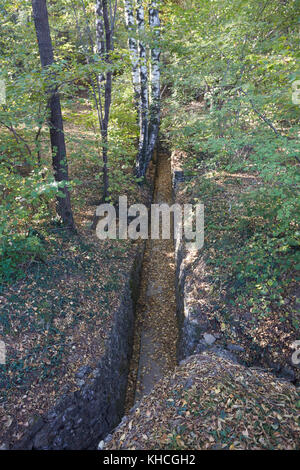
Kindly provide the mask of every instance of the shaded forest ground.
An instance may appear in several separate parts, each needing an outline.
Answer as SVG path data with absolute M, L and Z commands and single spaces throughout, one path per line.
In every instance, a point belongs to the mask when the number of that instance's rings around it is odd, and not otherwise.
M 164 105 L 162 135 L 184 180 L 177 188 L 177 202 L 205 202 L 205 248 L 193 257 L 185 256 L 187 310 L 197 332 L 193 347 L 198 352 L 209 348 L 203 333 L 213 334 L 214 345 L 223 347 L 248 365 L 258 364 L 294 382 L 299 378 L 299 369 L 291 361 L 293 340 L 299 340 L 299 212 L 299 106 L 295 86 L 299 78 L 297 1 L 228 1 L 202 2 L 169 0 L 161 4 L 162 94 Z M 50 13 L 56 61 L 55 68 L 63 105 L 74 212 L 79 235 L 71 237 L 63 233 L 55 215 L 54 204 L 57 187 L 53 181 L 47 129 L 37 130 L 46 117 L 45 79 L 41 75 L 29 2 L 25 2 L 17 16 L 14 3 L 6 1 L 1 29 L 4 54 L 1 69 L 7 82 L 7 106 L 1 108 L 1 182 L 2 206 L 0 277 L 4 284 L 1 294 L 0 338 L 7 344 L 8 363 L 0 366 L 2 440 L 19 438 L 24 430 L 63 393 L 80 388 L 83 376 L 91 374 L 97 355 L 101 357 L 114 310 L 118 307 L 120 289 L 128 273 L 135 248 L 131 243 L 99 242 L 89 228 L 101 191 L 101 145 L 96 110 L 78 100 L 78 92 L 90 84 L 90 74 L 98 76 L 100 62 L 94 58 L 86 65 L 85 47 L 77 36 L 76 27 L 86 28 L 86 11 L 73 12 L 64 4 L 52 3 Z M 140 191 L 133 176 L 137 147 L 138 131 L 131 79 L 131 68 L 122 7 L 115 40 L 113 95 L 109 141 L 110 188 L 114 196 L 127 193 L 130 203 L 147 201 L 149 186 Z M 266 447 L 294 446 L 295 403 L 279 402 L 271 393 L 267 396 L 278 415 L 261 429 L 259 422 L 265 419 L 260 407 L 272 415 L 269 405 L 253 397 L 259 440 L 235 444 L 234 436 L 215 420 L 209 423 L 225 447 L 265 446 L 265 435 L 272 435 Z M 191 360 L 179 374 L 207 373 L 218 374 L 226 381 L 226 374 L 211 361 L 202 369 Z M 161 442 L 167 446 L 195 445 L 197 435 L 192 426 L 191 433 L 183 439 L 168 435 Z M 191 394 L 188 401 L 175 414 L 186 418 L 199 403 Z M 170 400 L 161 396 L 160 419 L 168 415 Z M 295 386 L 285 384 L 279 389 L 294 400 Z M 280 404 L 292 410 L 281 428 Z M 242 395 L 241 409 L 248 411 L 246 388 L 243 395 L 237 382 L 237 393 Z M 94 3 L 88 2 L 88 21 L 94 25 Z M 222 387 L 211 390 L 215 403 L 222 395 Z M 267 382 L 275 382 L 274 374 L 266 377 L 263 391 L 268 391 Z M 167 397 L 174 384 L 166 378 L 165 391 Z M 215 445 L 213 432 L 209 432 L 208 441 Z M 211 400 L 204 400 L 209 415 Z M 170 416 L 171 430 L 178 424 Z M 224 420 L 226 411 L 220 409 L 220 419 Z M 238 421 L 239 413 L 228 418 Z M 241 432 L 246 440 L 248 430 Z
M 78 182 L 72 193 L 74 216 L 78 231 L 78 235 L 69 235 L 57 225 L 41 224 L 38 232 L 46 257 L 34 258 L 21 267 L 23 278 L 6 286 L 1 295 L 0 339 L 5 341 L 8 360 L 6 365 L 0 365 L 0 385 L 1 391 L 0 414 L 0 443 L 12 443 L 20 438 L 28 426 L 33 425 L 38 416 L 51 408 L 60 396 L 79 389 L 83 379 L 89 378 L 104 352 L 105 341 L 109 334 L 114 313 L 119 307 L 124 280 L 128 277 L 136 251 L 136 244 L 129 240 L 112 240 L 100 241 L 90 228 L 99 199 L 100 187 L 94 176 L 98 168 L 92 161 L 83 157 L 71 160 L 70 169 L 71 179 Z M 89 114 L 89 106 L 74 102 L 72 109 L 65 109 L 66 122 L 65 129 L 70 141 L 67 151 L 76 153 L 73 137 L 90 142 L 92 132 L 84 126 L 84 116 Z M 148 189 L 136 187 L 134 192 L 127 189 L 128 202 L 148 202 Z M 72 120 L 68 123 L 68 114 L 72 114 Z
M 196 323 L 198 331 L 193 350 L 199 352 L 207 346 L 202 336 L 205 332 L 213 334 L 216 340 L 215 344 L 229 349 L 247 365 L 260 365 L 290 380 L 300 382 L 300 369 L 292 362 L 293 342 L 299 339 L 299 291 L 297 261 L 299 254 L 297 246 L 286 242 L 283 250 L 281 238 L 272 237 L 273 221 L 264 217 L 260 205 L 266 203 L 259 200 L 259 191 L 265 189 L 266 183 L 249 158 L 251 147 L 243 147 L 238 155 L 231 154 L 232 170 L 228 165 L 228 161 L 220 161 L 217 169 L 214 163 L 214 155 L 199 151 L 174 149 L 172 157 L 173 171 L 183 171 L 185 181 L 177 185 L 176 202 L 183 203 L 203 202 L 205 210 L 205 240 L 203 249 L 185 258 L 184 263 L 187 272 L 185 284 L 185 294 L 191 323 Z M 189 117 L 187 124 L 206 115 L 202 102 L 192 102 L 184 108 Z M 290 163 L 298 172 L 298 165 L 295 161 Z M 239 172 L 233 168 L 238 158 Z
M 124 420 L 113 435 L 109 436 L 104 446 L 104 450 L 120 449 L 175 450 L 220 450 L 299 449 L 299 431 L 297 401 L 297 394 L 294 387 L 289 384 L 276 380 L 273 375 L 246 368 L 214 353 L 206 352 L 187 359 L 171 373 L 157 384 L 151 394 L 143 398 L 139 404 Z
M 181 114 L 172 114 L 173 132 L 164 136 L 172 150 L 172 172 L 181 175 L 175 186 L 175 203 L 205 203 L 205 239 L 203 249 L 196 252 L 185 251 L 180 269 L 185 271 L 184 291 L 185 315 L 193 329 L 191 354 L 156 385 L 151 393 L 140 400 L 112 434 L 99 445 L 105 450 L 119 449 L 214 450 L 299 449 L 300 442 L 299 427 L 299 390 L 291 381 L 299 383 L 299 367 L 292 362 L 292 343 L 299 338 L 299 299 L 297 263 L 298 255 L 297 247 L 286 242 L 282 251 L 283 238 L 272 240 L 272 223 L 269 217 L 269 206 L 264 219 L 261 213 L 257 190 L 264 190 L 267 184 L 251 159 L 251 147 L 242 147 L 239 154 L 229 154 L 230 162 L 225 158 L 217 161 L 214 154 L 203 151 L 205 140 L 195 123 L 208 115 L 202 100 L 191 102 L 181 108 Z M 288 163 L 298 171 L 297 163 L 289 159 Z M 213 340 L 211 345 L 205 340 L 208 333 Z M 168 105 L 164 111 L 170 119 Z

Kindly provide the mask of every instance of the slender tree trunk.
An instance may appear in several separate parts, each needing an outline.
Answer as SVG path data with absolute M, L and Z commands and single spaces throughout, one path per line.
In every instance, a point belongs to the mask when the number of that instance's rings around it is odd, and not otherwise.
M 139 114 L 140 92 L 140 73 L 139 62 L 138 45 L 136 37 L 136 32 L 137 34 L 135 15 L 134 9 L 133 0 L 124 0 L 125 12 L 125 20 L 128 33 L 128 43 L 132 66 L 132 78 L 134 94 L 135 106 L 137 110 L 138 116 L 138 123 L 139 121 Z
M 102 74 L 100 79 L 98 81 L 98 92 L 99 118 L 101 131 L 102 145 L 103 169 L 103 200 L 107 199 L 109 195 L 108 155 L 108 131 L 110 112 L 112 89 L 112 73 L 110 69 L 106 73 Z M 111 0 L 96 0 L 96 45 L 97 51 L 102 59 L 107 65 L 111 64 L 111 53 L 113 50 L 113 35 L 116 17 L 117 5 L 117 0 L 115 0 L 114 8 L 113 10 Z M 102 104 L 104 100 L 104 106 Z
M 149 13 L 149 23 L 152 34 L 152 38 L 153 44 L 151 50 L 151 95 L 150 118 L 149 130 L 148 147 L 147 157 L 144 172 L 145 172 L 152 156 L 159 132 L 160 120 L 160 53 L 161 53 L 159 41 L 160 41 L 160 26 L 159 11 L 157 7 L 157 0 L 152 0 L 150 4 Z
M 52 153 L 52 161 L 55 181 L 67 183 L 69 179 L 68 174 L 68 169 L 61 108 L 59 95 L 55 87 L 49 85 L 48 92 L 50 96 L 49 100 L 50 118 L 49 116 L 50 137 Z M 54 63 L 54 58 L 50 33 L 46 0 L 32 0 L 32 8 L 42 68 L 46 68 Z M 71 229 L 75 229 L 70 199 L 70 194 L 66 184 L 59 190 L 64 193 L 64 197 L 57 197 L 57 213 L 62 219 L 65 226 Z
M 144 169 L 147 156 L 148 142 L 148 110 L 149 106 L 148 87 L 148 77 L 146 53 L 145 38 L 145 26 L 144 15 L 143 0 L 137 0 L 137 22 L 139 37 L 139 43 L 140 77 L 141 94 L 139 115 L 140 121 L 140 128 L 139 151 L 137 161 L 137 176 L 139 177 L 144 176 L 145 172 Z
M 100 74 L 98 77 L 98 91 L 99 103 L 101 110 L 100 126 L 101 128 L 102 152 L 103 166 L 103 190 L 102 199 L 105 201 L 108 196 L 108 187 L 109 185 L 107 164 L 108 160 L 108 134 L 109 106 L 107 111 L 107 84 L 108 74 Z M 104 13 L 107 17 L 107 3 L 102 0 L 96 0 L 96 49 L 103 62 L 107 62 L 106 46 L 106 30 L 104 20 Z M 104 100 L 104 111 L 102 108 L 102 103 Z
M 96 51 L 99 55 L 100 56 L 104 58 L 105 52 L 104 31 L 103 13 L 102 4 L 102 0 L 96 0 L 96 6 L 95 10 L 96 16 Z M 100 73 L 99 80 L 99 85 L 105 79 L 104 75 Z
M 103 191 L 103 196 L 105 200 L 109 194 L 108 192 L 109 188 L 108 167 L 107 165 L 108 161 L 108 130 L 110 110 L 111 103 L 112 85 L 112 71 L 107 71 L 105 79 L 104 102 L 104 114 L 101 133 L 102 134 L 103 168 L 103 182 L 104 186 Z M 104 25 L 105 41 L 105 60 L 107 64 L 110 64 L 111 62 L 110 54 L 112 50 L 112 30 L 110 20 L 110 15 L 108 5 L 108 0 L 102 0 L 103 21 Z

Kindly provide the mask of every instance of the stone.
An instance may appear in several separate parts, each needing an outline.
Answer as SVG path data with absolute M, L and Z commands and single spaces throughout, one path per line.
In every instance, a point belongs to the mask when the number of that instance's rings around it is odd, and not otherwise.
M 104 447 L 104 440 L 101 440 L 98 445 L 98 450 L 102 450 Z
M 271 360 L 269 363 L 269 365 L 273 372 L 277 373 L 279 372 L 281 367 L 280 364 L 272 362 Z
M 48 447 L 48 431 L 46 427 L 45 429 L 43 429 L 36 434 L 33 440 L 33 447 L 36 449 L 47 449 Z
M 220 357 L 224 359 L 229 360 L 237 364 L 242 362 L 236 357 L 234 353 L 222 348 L 217 346 L 213 346 L 212 351 L 214 352 Z
M 284 366 L 280 371 L 280 372 L 279 376 L 289 381 L 294 381 L 295 379 L 295 374 L 293 370 L 290 366 Z
M 190 389 L 194 384 L 194 378 L 189 378 L 186 382 L 184 388 L 186 390 Z
M 205 341 L 208 345 L 212 345 L 216 340 L 215 336 L 211 334 L 207 333 L 204 333 L 203 336 Z
M 197 354 L 201 353 L 205 351 L 209 348 L 209 346 L 204 339 L 198 342 L 196 347 L 194 353 Z
M 241 352 L 245 351 L 244 347 L 241 346 L 233 343 L 228 343 L 227 345 L 227 349 L 231 351 L 237 352 Z
M 184 172 L 181 170 L 175 170 L 173 173 L 173 187 L 174 185 L 175 189 L 178 184 L 179 183 L 184 182 L 185 178 L 184 176 Z
M 76 377 L 79 379 L 83 379 L 83 377 L 91 372 L 91 367 L 86 365 L 85 366 L 81 366 L 78 370 L 76 374 Z
M 85 383 L 86 382 L 82 379 L 76 381 L 77 386 L 81 388 Z
M 93 372 L 93 377 L 96 378 L 100 377 L 100 373 L 99 369 L 94 369 Z

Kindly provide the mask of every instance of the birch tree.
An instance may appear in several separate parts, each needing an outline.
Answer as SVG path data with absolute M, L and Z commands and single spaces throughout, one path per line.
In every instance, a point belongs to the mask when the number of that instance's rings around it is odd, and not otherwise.
M 105 51 L 104 34 L 103 12 L 102 4 L 102 0 L 96 0 L 95 14 L 96 18 L 96 51 L 103 59 Z M 104 78 L 103 74 L 100 74 L 99 79 L 100 84 L 104 79 Z
M 145 25 L 143 1 L 141 0 L 137 0 L 137 17 L 138 39 L 138 44 L 140 68 L 140 108 L 139 112 L 140 126 L 139 151 L 137 161 L 137 176 L 139 177 L 144 176 L 144 168 L 147 155 L 148 145 L 148 130 L 149 126 L 148 119 L 149 102 L 148 89 L 148 76 L 146 52 L 145 37 Z
M 148 146 L 147 158 L 145 163 L 144 172 L 145 172 L 153 153 L 158 136 L 160 121 L 160 56 L 161 52 L 159 43 L 160 39 L 160 21 L 159 16 L 158 3 L 156 0 L 152 0 L 150 4 L 149 13 L 149 23 L 152 34 L 151 61 L 151 94 L 150 117 L 149 129 Z
M 102 145 L 103 171 L 103 200 L 107 199 L 109 194 L 108 156 L 108 130 L 110 113 L 112 90 L 111 52 L 113 51 L 113 38 L 117 7 L 117 0 L 115 0 L 113 9 L 111 0 L 96 0 L 96 48 L 99 55 L 103 61 L 107 66 L 106 72 L 98 77 L 98 100 L 96 97 L 96 102 L 98 110 L 98 116 L 100 125 Z
M 149 7 L 149 25 L 152 36 L 150 55 L 151 63 L 151 73 L 150 88 L 151 106 L 149 101 L 147 56 L 145 34 L 145 24 L 143 0 L 136 0 L 136 9 L 138 40 L 138 44 L 135 38 L 136 27 L 134 15 L 134 2 L 131 0 L 125 0 L 125 19 L 129 37 L 128 42 L 132 65 L 133 86 L 135 95 L 139 100 L 139 105 L 138 110 L 140 131 L 139 144 L 139 149 L 137 159 L 137 176 L 142 178 L 145 174 L 153 153 L 158 136 L 160 120 L 160 47 L 159 43 L 160 35 L 160 24 L 158 6 L 158 1 L 151 1 Z
M 57 196 L 57 205 L 56 209 L 64 224 L 67 228 L 71 229 L 75 228 L 71 206 L 70 195 L 67 184 L 69 179 L 68 174 L 68 168 L 61 107 L 59 95 L 56 86 L 50 83 L 47 92 L 49 96 L 48 102 L 50 113 L 48 123 L 50 130 L 50 139 L 52 154 L 52 162 L 55 181 L 60 184 L 60 193 L 64 194 Z M 39 50 L 41 65 L 45 70 L 54 63 L 54 58 L 50 32 L 46 0 L 32 0 L 32 5 L 33 15 Z M 49 82 L 53 81 L 53 73 L 49 78 Z
M 134 94 L 135 105 L 138 115 L 138 119 L 139 121 L 140 98 L 140 73 L 139 60 L 138 43 L 136 38 L 137 30 L 136 24 L 134 3 L 133 0 L 124 0 L 125 17 L 125 21 L 128 34 L 128 45 L 131 59 L 132 69 L 132 79 Z

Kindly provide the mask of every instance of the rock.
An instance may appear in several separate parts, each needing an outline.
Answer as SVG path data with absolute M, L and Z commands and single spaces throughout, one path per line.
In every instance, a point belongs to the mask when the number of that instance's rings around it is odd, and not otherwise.
M 33 434 L 38 432 L 43 427 L 44 423 L 44 421 L 41 416 L 37 415 L 34 415 L 30 417 L 29 422 L 30 429 Z
M 93 372 L 93 377 L 96 378 L 100 377 L 100 373 L 99 369 L 94 369 Z
M 181 170 L 175 170 L 173 174 L 173 185 L 176 185 L 177 183 L 184 182 L 185 178 L 184 177 L 184 172 Z
M 241 352 L 245 351 L 244 347 L 241 346 L 236 344 L 230 343 L 227 344 L 227 349 L 231 351 L 237 352 Z
M 187 390 L 193 386 L 194 384 L 194 378 L 189 378 L 186 382 L 184 388 L 186 390 Z
M 209 348 L 209 346 L 204 339 L 199 341 L 194 351 L 193 352 L 194 354 L 198 354 L 203 352 Z
M 251 321 L 253 317 L 253 315 L 249 312 L 245 312 L 243 316 L 246 321 Z
M 205 341 L 208 345 L 212 345 L 216 340 L 215 336 L 211 334 L 207 333 L 204 333 L 203 336 Z
M 33 445 L 34 449 L 38 449 L 40 450 L 47 449 L 48 447 L 48 437 L 47 428 L 43 429 L 36 434 L 33 440 Z
M 280 372 L 279 376 L 289 381 L 294 381 L 295 379 L 295 374 L 293 370 L 290 366 L 284 366 L 280 371 Z
M 81 388 L 85 383 L 86 382 L 82 379 L 80 379 L 76 381 L 77 386 Z
M 77 372 L 76 375 L 77 378 L 79 379 L 83 379 L 83 377 L 91 372 L 91 370 L 92 370 L 90 366 L 85 366 L 87 365 L 80 367 Z
M 98 445 L 98 450 L 102 450 L 104 447 L 104 440 L 101 440 Z
M 110 432 L 104 439 L 104 446 L 108 444 L 112 439 L 113 436 Z M 118 427 L 115 429 L 118 429 L 119 425 Z
M 281 367 L 280 364 L 273 362 L 271 362 L 270 360 L 269 365 L 273 372 L 274 371 L 276 373 L 278 373 L 279 372 Z
M 239 364 L 240 362 L 233 352 L 230 352 L 227 350 L 217 346 L 213 346 L 213 347 L 211 350 L 215 353 L 220 357 L 224 359 L 229 360 L 236 364 Z

